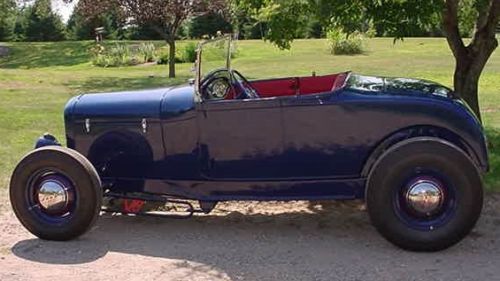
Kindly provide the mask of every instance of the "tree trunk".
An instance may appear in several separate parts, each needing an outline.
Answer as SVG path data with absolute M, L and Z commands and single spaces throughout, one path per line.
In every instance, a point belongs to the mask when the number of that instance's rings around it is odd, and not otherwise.
M 454 89 L 457 94 L 467 102 L 467 103 L 474 112 L 481 122 L 481 116 L 479 104 L 478 94 L 479 78 L 482 72 L 476 73 L 471 66 L 472 62 L 466 58 L 456 58 L 456 65 L 454 77 Z
M 175 62 L 176 52 L 176 48 L 175 39 L 170 39 L 166 41 L 169 46 L 169 78 L 175 78 L 176 76 L 176 71 L 175 67 L 176 61 Z
M 443 12 L 443 31 L 445 32 L 447 40 L 455 58 L 456 64 L 454 78 L 454 87 L 457 94 L 466 101 L 479 119 L 481 121 L 481 116 L 478 98 L 478 89 L 480 76 L 486 64 L 493 52 L 498 47 L 498 42 L 495 36 L 495 30 L 500 17 L 500 0 L 488 0 L 487 5 L 480 7 L 474 35 L 469 45 L 466 47 L 460 35 L 458 24 L 458 18 L 459 0 L 446 0 Z
M 456 64 L 454 78 L 454 84 L 455 92 L 467 102 L 478 118 L 481 121 L 481 116 L 478 97 L 479 80 L 486 64 L 495 49 L 497 48 L 498 44 L 497 40 L 493 37 L 488 38 L 477 36 L 471 44 L 462 52 L 455 54 Z

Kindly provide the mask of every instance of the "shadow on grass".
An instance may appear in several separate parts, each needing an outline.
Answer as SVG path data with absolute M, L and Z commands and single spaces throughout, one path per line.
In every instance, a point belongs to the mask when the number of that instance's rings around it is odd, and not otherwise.
M 486 187 L 488 191 L 500 191 L 500 130 L 493 128 L 486 128 L 486 132 L 488 140 L 489 160 L 490 166 L 490 170 L 485 177 L 485 181 Z
M 0 68 L 35 68 L 59 66 L 71 66 L 89 62 L 90 58 L 88 50 L 93 44 L 90 40 L 85 42 L 64 42 L 36 43 L 14 43 L 8 45 L 10 51 L 8 56 L 0 59 Z
M 72 81 L 66 85 L 78 92 L 98 92 L 113 91 L 136 90 L 157 88 L 173 86 L 183 84 L 187 84 L 190 77 L 186 76 L 183 76 L 171 79 L 164 76 L 144 76 L 142 77 L 130 77 L 126 78 L 108 77 L 92 77 L 84 81 Z

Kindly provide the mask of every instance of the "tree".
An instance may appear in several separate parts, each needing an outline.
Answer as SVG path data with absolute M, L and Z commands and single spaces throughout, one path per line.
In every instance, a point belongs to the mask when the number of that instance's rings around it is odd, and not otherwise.
M 16 4 L 14 0 L 0 0 L 0 41 L 6 41 L 10 40 L 13 32 L 15 20 L 16 8 Z
M 176 45 L 175 43 L 176 37 L 182 25 L 187 19 L 196 15 L 200 15 L 212 12 L 215 13 L 221 13 L 226 7 L 226 0 L 80 0 L 82 9 L 88 18 L 101 13 L 111 8 L 118 8 L 121 12 L 124 18 L 128 20 L 132 24 L 149 26 L 159 34 L 166 41 L 169 46 L 169 77 L 175 77 L 175 59 Z
M 126 30 L 127 31 L 126 38 L 130 40 L 163 40 L 163 38 L 155 31 L 149 26 L 147 25 L 134 25 L 132 26 L 128 26 Z
M 192 38 L 202 38 L 204 35 L 215 36 L 219 31 L 223 33 L 228 33 L 232 32 L 233 28 L 231 25 L 222 15 L 218 14 L 211 13 L 196 17 L 192 19 L 189 25 L 189 36 Z
M 476 1 L 477 16 L 474 34 L 470 43 L 466 46 L 460 34 L 458 16 L 458 0 L 447 0 L 442 13 L 443 23 L 443 28 L 449 45 L 456 60 L 456 64 L 454 78 L 454 85 L 455 91 L 461 95 L 480 118 L 480 112 L 478 98 L 479 79 L 486 64 L 493 52 L 498 46 L 498 42 L 496 38 L 496 28 L 500 18 L 500 0 Z
M 88 18 L 83 14 L 79 4 L 77 4 L 67 23 L 68 37 L 73 40 L 86 40 L 95 39 L 96 34 L 95 29 L 99 27 L 104 27 L 105 33 L 105 37 L 111 39 L 123 39 L 124 35 L 125 22 L 120 15 L 118 10 L 114 9 L 111 9 L 103 13 Z
M 402 38 L 414 28 L 430 29 L 438 21 L 456 60 L 454 79 L 454 86 L 456 93 L 462 97 L 470 106 L 479 118 L 481 118 L 478 100 L 478 93 L 479 79 L 485 66 L 491 55 L 498 45 L 498 41 L 495 37 L 495 30 L 500 18 L 500 0 L 388 0 L 384 1 L 362 0 L 293 0 L 289 1 L 281 0 L 235 0 L 235 6 L 241 9 L 252 9 L 257 20 L 271 23 L 265 38 L 282 48 L 290 48 L 290 42 L 294 39 L 293 35 L 304 22 L 304 14 L 309 16 L 314 15 L 325 25 L 338 26 L 349 32 L 359 29 L 359 25 L 368 21 L 373 23 L 377 28 L 394 35 L 398 39 Z M 465 28 L 463 22 L 472 17 L 475 26 L 472 38 L 467 46 L 462 38 L 460 27 Z M 467 11 L 461 7 L 473 7 Z
M 308 23 L 308 19 L 311 14 L 311 10 L 307 0 L 235 0 L 232 2 L 232 15 L 233 21 L 237 23 L 240 20 L 241 14 L 247 14 L 252 16 L 258 23 L 262 23 L 261 28 L 267 28 L 262 31 L 263 38 L 270 41 L 283 49 L 289 49 L 293 40 Z
M 65 39 L 65 27 L 59 15 L 52 11 L 50 0 L 36 0 L 32 6 L 27 7 L 24 13 L 23 13 L 26 18 L 24 30 L 26 40 L 31 41 L 60 41 Z

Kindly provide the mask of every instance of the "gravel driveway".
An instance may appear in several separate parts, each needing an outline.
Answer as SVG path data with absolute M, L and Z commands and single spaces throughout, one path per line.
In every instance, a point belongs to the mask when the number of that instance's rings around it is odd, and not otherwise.
M 405 252 L 394 247 L 381 238 L 370 224 L 366 213 L 359 204 L 294 202 L 281 204 L 263 203 L 241 203 L 221 204 L 213 215 L 186 220 L 177 220 L 104 215 L 91 232 L 78 240 L 69 242 L 47 242 L 36 239 L 21 227 L 5 203 L 0 206 L 0 280 L 230 280 L 500 280 L 500 194 L 488 196 L 481 221 L 473 233 L 459 245 L 443 252 L 430 254 Z M 7 201 L 4 189 L 2 201 Z

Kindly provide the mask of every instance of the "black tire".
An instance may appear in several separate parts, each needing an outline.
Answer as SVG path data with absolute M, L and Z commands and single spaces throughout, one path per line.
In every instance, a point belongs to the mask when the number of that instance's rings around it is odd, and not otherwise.
M 482 181 L 479 171 L 467 155 L 457 147 L 450 143 L 436 138 L 415 138 L 397 144 L 384 153 L 375 164 L 368 178 L 366 196 L 367 208 L 372 222 L 376 229 L 390 242 L 406 250 L 431 252 L 445 249 L 457 243 L 470 233 L 477 221 L 482 210 L 483 200 L 483 192 Z M 414 212 L 414 207 L 408 198 L 408 184 L 413 176 L 420 184 L 424 178 L 431 177 L 436 180 L 436 184 L 443 195 L 442 200 L 435 214 Z
M 10 200 L 15 214 L 25 228 L 37 237 L 47 240 L 64 241 L 76 238 L 88 231 L 95 223 L 101 210 L 102 198 L 101 182 L 97 173 L 93 166 L 84 156 L 73 150 L 63 147 L 52 146 L 41 148 L 33 151 L 24 157 L 14 170 L 10 183 Z M 65 192 L 64 208 L 61 207 L 57 214 L 42 207 L 38 193 L 42 185 L 49 177 L 53 179 L 52 182 L 64 182 Z

